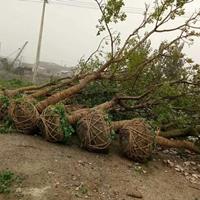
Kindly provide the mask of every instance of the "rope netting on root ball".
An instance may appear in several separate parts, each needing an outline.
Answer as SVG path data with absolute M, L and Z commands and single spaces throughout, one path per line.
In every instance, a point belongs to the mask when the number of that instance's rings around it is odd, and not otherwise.
M 9 98 L 5 96 L 0 96 L 0 120 L 3 120 L 8 114 L 8 108 L 10 104 Z
M 120 146 L 123 153 L 128 158 L 137 162 L 145 162 L 149 159 L 151 158 L 152 153 L 154 145 L 154 138 L 155 138 L 151 131 L 150 126 L 142 119 L 136 119 L 126 124 L 119 130 L 119 132 Z
M 68 140 L 74 132 L 74 130 L 72 126 L 70 124 L 67 118 L 67 114 L 66 114 L 64 105 L 62 104 L 56 104 L 58 105 L 48 107 L 42 112 L 40 121 L 39 126 L 42 134 L 45 139 L 50 142 L 62 142 L 64 143 L 68 141 Z
M 17 130 L 22 133 L 27 134 L 34 134 L 34 130 L 37 128 L 37 124 L 39 119 L 39 114 L 36 108 L 32 102 L 21 98 L 11 102 L 9 109 L 9 114 L 14 123 Z
M 109 122 L 106 118 L 104 113 L 101 112 L 96 110 L 93 110 L 89 112 L 77 123 L 77 133 L 80 139 L 81 143 L 81 147 L 82 147 L 90 151 L 101 152 L 107 152 L 111 143 L 111 127 Z

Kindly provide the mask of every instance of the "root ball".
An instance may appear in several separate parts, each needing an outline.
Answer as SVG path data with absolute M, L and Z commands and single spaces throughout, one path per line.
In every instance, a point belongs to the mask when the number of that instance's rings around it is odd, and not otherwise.
M 20 99 L 20 100 L 13 101 L 10 106 L 9 113 L 10 116 L 14 123 L 16 128 L 20 133 L 27 134 L 34 134 L 34 130 L 37 128 L 37 124 L 39 119 L 39 114 L 36 108 L 32 102 L 24 99 Z
M 119 130 L 120 146 L 122 151 L 125 156 L 134 161 L 139 162 L 146 162 L 151 157 L 153 149 L 154 141 L 154 137 L 152 133 L 151 132 L 150 126 L 142 119 L 136 119 L 126 124 Z
M 92 111 L 88 113 L 78 122 L 77 129 L 77 133 L 80 139 L 81 143 L 81 147 L 82 147 L 90 151 L 101 152 L 107 152 L 109 147 L 111 143 L 111 128 L 109 123 L 105 118 L 104 114 L 99 111 L 95 110 L 92 110 Z
M 60 105 L 51 106 L 47 107 L 42 113 L 41 115 L 40 128 L 42 134 L 47 141 L 56 143 L 57 142 L 66 142 L 72 134 L 74 131 L 72 127 L 69 123 L 67 119 L 65 110 L 64 105 L 58 104 Z

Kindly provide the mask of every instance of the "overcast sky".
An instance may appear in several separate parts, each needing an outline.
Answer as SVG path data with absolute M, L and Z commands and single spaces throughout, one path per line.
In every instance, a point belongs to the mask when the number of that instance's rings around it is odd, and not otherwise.
M 86 56 L 96 48 L 101 38 L 96 37 L 96 33 L 97 31 L 95 27 L 99 16 L 99 11 L 96 9 L 85 8 L 88 7 L 94 7 L 93 0 L 59 0 L 67 3 L 67 5 L 52 4 L 48 4 L 46 10 L 45 23 L 41 54 L 41 60 L 46 61 L 55 62 L 59 64 L 75 65 L 82 56 Z M 0 0 L 0 40 L 1 46 L 0 51 L 0 55 L 7 56 L 11 54 L 24 44 L 26 40 L 30 42 L 23 53 L 23 57 L 24 61 L 34 62 L 36 51 L 41 14 L 42 3 L 33 2 L 38 0 Z M 141 12 L 142 14 L 145 2 L 149 3 L 154 1 L 136 0 L 125 0 L 126 4 L 126 8 L 129 12 L 127 21 L 124 23 L 114 28 L 121 32 L 124 38 L 132 30 L 136 28 L 142 18 Z M 192 47 L 186 49 L 187 54 L 191 56 L 195 61 L 200 63 L 200 39 L 198 39 Z M 197 0 L 187 9 L 188 15 L 200 6 L 200 0 Z M 167 36 L 158 35 L 152 39 L 152 44 L 158 44 L 161 40 Z M 169 38 L 175 35 L 168 35 Z M 84 8 L 80 8 L 83 6 L 87 6 Z M 181 18 L 180 21 L 185 19 Z

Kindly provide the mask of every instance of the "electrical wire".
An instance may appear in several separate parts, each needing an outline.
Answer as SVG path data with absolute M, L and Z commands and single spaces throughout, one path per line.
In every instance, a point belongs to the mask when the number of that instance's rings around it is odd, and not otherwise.
M 49 1 L 50 4 L 65 5 L 63 6 L 73 7 L 89 9 L 98 10 L 98 8 L 96 4 L 92 2 L 84 2 L 77 0 L 70 0 L 66 1 L 62 0 L 53 0 Z M 142 8 L 134 7 L 124 7 L 124 10 L 126 13 L 135 14 L 143 15 L 143 10 Z M 19 0 L 17 1 L 29 2 L 42 3 L 42 1 L 40 0 Z M 135 10 L 135 11 L 133 10 L 134 8 Z
M 91 2 L 83 2 L 79 0 L 48 0 L 50 4 L 61 5 L 71 7 L 73 7 L 87 9 L 99 10 L 99 9 L 95 3 Z M 124 12 L 128 14 L 141 15 L 145 14 L 144 13 L 144 9 L 143 8 L 135 7 L 128 7 L 124 6 L 123 9 Z M 19 0 L 17 1 L 30 2 L 41 3 L 44 1 L 40 0 Z M 186 19 L 191 16 L 177 16 L 180 18 L 186 18 Z M 196 20 L 199 21 L 200 21 L 200 20 Z

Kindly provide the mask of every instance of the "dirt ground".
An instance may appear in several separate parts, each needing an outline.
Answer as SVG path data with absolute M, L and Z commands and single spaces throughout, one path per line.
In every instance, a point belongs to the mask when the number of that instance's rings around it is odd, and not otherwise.
M 143 196 L 143 200 L 200 200 L 200 185 L 187 180 L 182 171 L 169 166 L 165 163 L 175 162 L 181 165 L 188 160 L 194 162 L 197 167 L 200 166 L 200 156 L 191 154 L 182 156 L 178 155 L 173 155 L 166 153 L 155 153 L 154 159 L 147 164 L 141 165 L 128 160 L 120 156 L 116 148 L 111 149 L 110 154 L 100 154 L 90 153 L 79 148 L 75 141 L 72 146 L 53 144 L 43 141 L 40 137 L 15 134 L 10 134 L 6 135 L 0 135 L 0 170 L 8 169 L 14 172 L 23 179 L 21 183 L 13 186 L 12 191 L 9 195 L 0 195 L 0 200 L 77 200 L 81 199 L 98 200 L 127 200 L 136 199 L 135 196 Z M 200 169 L 195 168 L 196 172 L 200 174 Z

